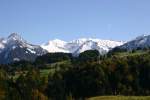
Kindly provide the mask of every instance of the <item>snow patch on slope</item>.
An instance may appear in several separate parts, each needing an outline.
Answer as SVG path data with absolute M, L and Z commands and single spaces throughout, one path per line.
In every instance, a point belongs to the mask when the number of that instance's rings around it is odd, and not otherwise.
M 50 41 L 47 43 L 43 45 L 41 45 L 42 48 L 47 50 L 48 52 L 52 52 L 52 53 L 56 52 L 60 52 L 69 53 L 68 49 L 67 51 L 65 47 L 66 43 L 65 41 L 62 41 L 58 39 L 56 39 L 51 41 Z

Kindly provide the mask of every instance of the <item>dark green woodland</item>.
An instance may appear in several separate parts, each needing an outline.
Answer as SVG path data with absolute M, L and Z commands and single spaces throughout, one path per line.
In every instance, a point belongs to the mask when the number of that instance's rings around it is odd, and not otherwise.
M 0 100 L 84 100 L 87 98 L 97 96 L 117 95 L 130 96 L 145 96 L 150 95 L 150 53 L 149 49 L 147 50 L 136 50 L 128 52 L 123 50 L 110 51 L 107 55 L 100 55 L 98 51 L 94 50 L 84 51 L 86 52 L 81 53 L 78 57 L 74 57 L 70 54 L 60 53 L 47 54 L 39 57 L 33 62 L 29 62 L 25 61 L 15 62 L 11 64 L 4 65 L 0 65 Z

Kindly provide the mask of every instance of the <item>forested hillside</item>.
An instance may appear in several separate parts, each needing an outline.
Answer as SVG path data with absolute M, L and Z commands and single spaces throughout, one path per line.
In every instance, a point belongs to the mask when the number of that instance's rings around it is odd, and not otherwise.
M 140 50 L 116 52 L 111 52 L 106 55 L 100 56 L 98 51 L 92 50 L 86 51 L 82 53 L 77 57 L 72 57 L 71 54 L 61 53 L 48 54 L 41 56 L 36 59 L 34 63 L 32 62 L 22 61 L 7 65 L 1 65 L 0 72 L 0 100 L 76 100 L 80 100 L 95 96 L 112 95 L 136 96 L 145 96 L 150 95 L 150 53 L 149 49 L 145 50 Z

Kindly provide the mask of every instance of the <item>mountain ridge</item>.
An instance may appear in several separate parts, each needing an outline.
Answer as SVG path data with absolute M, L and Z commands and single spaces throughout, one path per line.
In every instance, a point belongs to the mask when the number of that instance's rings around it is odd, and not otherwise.
M 105 54 L 111 50 L 118 48 L 124 49 L 131 50 L 139 48 L 150 48 L 150 35 L 144 35 L 137 37 L 136 38 L 132 40 L 127 42 L 117 41 L 108 40 L 89 38 L 81 38 L 74 40 L 68 42 L 57 39 L 51 40 L 44 44 L 40 45 L 36 45 L 29 43 L 16 33 L 12 33 L 6 38 L 0 38 L 0 63 L 10 63 L 14 61 L 18 61 L 22 60 L 33 61 L 35 60 L 37 56 L 40 56 L 47 53 L 70 53 L 74 55 L 74 56 L 78 56 L 81 53 L 87 50 L 98 50 L 101 55 Z
M 114 41 L 108 40 L 97 39 L 89 38 L 82 38 L 74 40 L 68 42 L 56 39 L 55 40 L 51 40 L 47 43 L 45 45 L 41 45 L 41 47 L 42 47 L 48 51 L 53 53 L 54 52 L 63 52 L 67 53 L 78 54 L 87 50 L 96 49 L 97 50 L 102 54 L 104 54 L 105 51 L 105 53 L 107 52 L 111 49 L 117 46 L 119 46 L 123 44 L 123 42 Z M 56 48 L 58 50 L 54 51 L 56 50 L 52 50 Z
M 131 51 L 131 50 L 136 50 L 136 49 L 144 49 L 144 48 L 150 48 L 150 35 L 141 35 L 141 36 L 139 36 L 134 39 L 133 39 L 131 41 L 126 42 L 125 44 L 122 45 L 117 47 L 116 48 L 123 49 L 128 51 Z M 115 48 L 114 49 L 115 49 Z

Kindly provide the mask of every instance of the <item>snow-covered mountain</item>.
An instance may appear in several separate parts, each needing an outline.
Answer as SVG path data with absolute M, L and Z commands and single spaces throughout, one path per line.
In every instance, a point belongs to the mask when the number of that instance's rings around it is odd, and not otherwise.
M 86 39 L 88 38 L 83 38 L 75 40 L 68 42 L 62 41 L 57 39 L 50 41 L 47 43 L 43 45 L 40 46 L 50 52 L 60 52 L 71 53 L 75 55 L 79 55 L 78 54 L 87 50 L 97 50 L 102 54 L 106 53 L 113 48 L 117 46 L 119 46 L 123 44 L 123 42 L 120 42 L 108 40 L 94 39 L 90 38 Z
M 16 61 L 25 60 L 30 61 L 34 61 L 36 57 L 44 54 L 48 52 L 39 46 L 37 45 L 33 45 L 26 42 L 28 41 L 26 41 L 20 36 L 16 33 L 12 33 L 11 35 L 6 38 L 1 38 L 0 41 L 0 63 L 10 63 Z
M 68 42 L 67 42 L 57 39 L 50 41 L 49 42 L 45 44 L 40 46 L 38 45 L 34 45 L 29 43 L 25 40 L 19 35 L 17 33 L 13 33 L 6 38 L 0 38 L 0 64 L 9 63 L 16 61 L 25 60 L 30 61 L 34 61 L 38 55 L 39 56 L 40 56 L 49 52 L 49 53 L 60 52 L 67 53 L 71 53 L 74 55 L 78 55 L 78 54 L 87 50 L 97 50 L 101 53 L 99 54 L 104 54 L 106 53 L 113 48 L 117 46 L 119 46 L 123 44 L 123 42 L 118 42 L 114 41 L 106 40 L 88 38 L 83 38 L 75 40 Z
M 121 46 L 117 47 L 117 48 L 129 50 L 130 52 L 130 50 L 134 50 L 140 48 L 150 48 L 150 35 L 141 35 L 143 36 L 138 36 L 138 37 L 128 42 Z
M 29 61 L 33 61 L 37 58 L 36 57 L 44 54 L 49 52 L 50 53 L 59 52 L 68 53 L 72 53 L 73 55 L 77 55 L 87 50 L 97 50 L 101 53 L 99 54 L 104 54 L 116 47 L 121 49 L 125 49 L 130 50 L 141 48 L 150 48 L 150 35 L 143 35 L 136 38 L 128 42 L 122 42 L 107 40 L 96 39 L 88 38 L 83 38 L 75 40 L 68 42 L 63 41 L 58 39 L 52 40 L 47 43 L 40 46 L 31 44 L 24 40 L 22 37 L 15 33 L 12 33 L 11 35 L 6 38 L 0 38 L 0 63 L 10 63 L 16 61 L 25 60 Z

